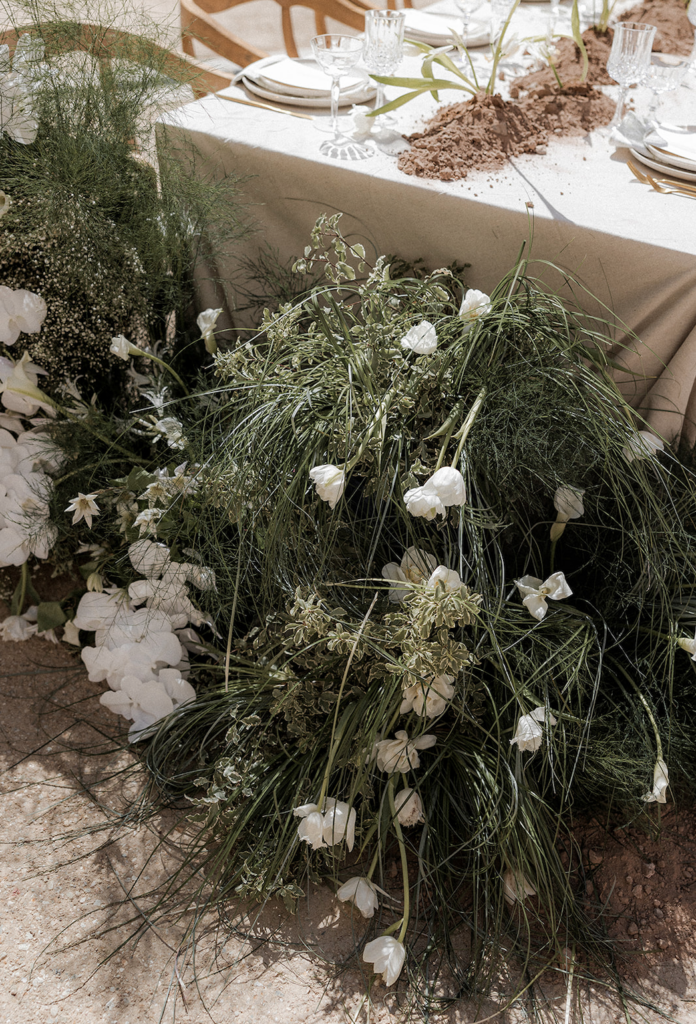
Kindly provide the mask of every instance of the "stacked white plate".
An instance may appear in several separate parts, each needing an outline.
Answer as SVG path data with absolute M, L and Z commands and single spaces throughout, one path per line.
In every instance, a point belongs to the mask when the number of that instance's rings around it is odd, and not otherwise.
M 461 17 L 455 14 L 437 12 L 407 8 L 405 12 L 405 38 L 437 47 L 452 43 L 451 29 L 461 36 L 462 26 Z M 469 33 L 464 42 L 467 47 L 485 46 L 490 40 L 490 27 L 487 21 L 477 18 L 471 20 Z
M 644 137 L 642 145 L 635 145 L 629 151 L 650 168 L 660 173 L 681 178 L 696 183 L 696 126 L 661 125 Z
M 312 57 L 295 59 L 280 55 L 265 57 L 245 67 L 241 80 L 250 93 L 272 102 L 301 107 L 330 108 L 331 102 L 330 96 L 331 80 Z M 362 103 L 374 97 L 376 90 L 375 83 L 368 78 L 366 72 L 358 69 L 341 77 L 340 106 Z

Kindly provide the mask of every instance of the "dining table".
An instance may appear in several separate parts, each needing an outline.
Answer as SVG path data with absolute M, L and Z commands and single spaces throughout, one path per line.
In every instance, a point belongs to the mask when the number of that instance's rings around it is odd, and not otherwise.
M 369 160 L 338 160 L 319 152 L 328 110 L 268 109 L 234 101 L 259 102 L 241 83 L 166 113 L 159 124 L 159 145 L 183 156 L 201 177 L 237 175 L 253 230 L 228 253 L 209 245 L 196 270 L 199 307 L 223 305 L 227 325 L 241 331 L 254 325 L 243 311 L 236 288 L 245 267 L 265 250 L 287 265 L 302 255 L 318 216 L 341 212 L 344 237 L 365 245 L 369 261 L 384 253 L 433 269 L 467 263 L 466 285 L 490 293 L 524 252 L 528 274 L 570 303 L 607 321 L 607 351 L 618 386 L 650 428 L 669 441 L 696 442 L 696 201 L 685 195 L 659 193 L 633 175 L 628 165 L 629 151 L 600 130 L 576 137 L 550 137 L 546 152 L 510 157 L 495 171 L 474 170 L 461 180 L 446 181 L 406 174 L 399 167 L 394 145 L 368 139 L 374 151 Z M 551 31 L 570 32 L 569 4 L 562 5 L 556 24 L 550 24 L 551 4 L 522 3 L 514 13 L 509 35 L 540 41 Z M 467 100 L 465 92 L 441 91 L 436 101 L 429 93 L 395 111 L 399 139 L 420 130 L 442 104 Z M 696 124 L 696 78 L 691 71 L 680 87 L 662 98 L 661 120 L 680 125 Z M 650 95 L 644 87 L 630 90 L 630 105 L 639 116 L 647 110 Z M 418 73 L 420 58 L 411 51 L 399 69 L 399 75 Z M 491 48 L 473 51 L 484 78 Z M 509 89 L 511 75 L 504 72 L 496 88 Z M 430 10 L 446 11 L 453 0 L 442 0 Z M 388 99 L 402 92 L 389 86 Z M 617 87 L 600 87 L 617 96 Z

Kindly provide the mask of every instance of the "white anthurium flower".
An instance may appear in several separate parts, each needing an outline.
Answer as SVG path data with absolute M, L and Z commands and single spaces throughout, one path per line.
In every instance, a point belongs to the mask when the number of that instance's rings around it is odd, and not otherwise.
M 0 341 L 6 345 L 11 346 L 18 340 L 20 333 L 35 334 L 39 332 L 47 313 L 47 305 L 42 297 L 25 289 L 13 289 L 0 285 Z
M 29 355 L 26 351 L 16 364 L 4 357 L 0 357 L 0 389 L 2 404 L 8 409 L 28 417 L 34 417 L 41 407 L 51 415 L 55 415 L 54 407 L 48 396 L 37 387 L 38 375 L 47 373 L 31 362 Z
M 565 526 L 568 521 L 582 517 L 585 511 L 582 499 L 585 492 L 584 489 L 563 486 L 556 489 L 554 496 L 554 506 L 557 512 L 557 518 L 550 531 L 550 538 L 552 542 L 557 541 L 565 530 Z
M 691 655 L 692 660 L 696 661 L 696 634 L 694 639 L 684 638 L 679 638 L 677 642 L 681 648 Z
M 136 611 L 125 608 L 121 608 L 117 617 L 108 627 L 99 627 L 95 632 L 95 641 L 98 646 L 105 645 L 111 650 L 124 644 L 146 642 L 150 644 L 160 644 L 160 637 L 168 637 L 173 635 L 171 621 L 167 614 L 158 609 L 141 608 Z
M 103 593 L 88 593 L 82 596 L 73 620 L 76 630 L 94 631 L 101 628 L 108 628 L 124 610 L 131 611 L 130 605 L 127 600 L 127 594 L 125 590 L 115 588 Z
M 622 453 L 627 462 L 631 462 L 638 458 L 654 458 L 658 452 L 664 451 L 665 445 L 663 440 L 648 430 L 635 431 L 623 449 Z
M 9 211 L 12 201 L 9 195 L 0 189 L 0 219 Z
M 406 952 L 403 944 L 392 936 L 381 936 L 366 944 L 363 953 L 363 960 L 368 963 L 372 963 L 374 972 L 382 975 L 384 983 L 388 987 L 397 981 L 403 967 Z
M 437 566 L 437 561 L 434 556 L 414 546 L 410 546 L 403 555 L 400 565 L 389 563 L 382 568 L 382 576 L 391 582 L 389 597 L 390 602 L 401 603 L 408 597 L 411 592 L 410 588 L 399 585 L 404 583 L 421 584 L 425 581 Z
M 519 870 L 514 870 L 509 868 L 504 872 L 503 879 L 503 894 L 506 901 L 510 906 L 517 902 L 523 903 L 528 896 L 536 896 L 536 891 L 524 874 Z
M 36 621 L 32 621 L 34 616 L 23 615 L 11 615 L 5 618 L 0 624 L 0 640 L 5 641 L 22 642 L 27 640 L 37 633 L 37 628 Z
M 156 578 L 160 576 L 168 569 L 171 564 L 169 548 L 163 544 L 144 539 L 131 544 L 128 549 L 128 556 L 134 569 L 142 575 L 148 578 Z
M 75 625 L 74 620 L 68 620 L 63 627 L 63 635 L 62 637 L 63 641 L 74 646 L 81 646 L 81 642 L 79 636 L 79 630 Z
M 466 491 L 463 476 L 455 467 L 442 467 L 433 474 L 422 486 L 407 491 L 404 496 L 407 509 L 411 515 L 428 519 L 433 519 L 437 513 L 444 516 L 446 508 L 455 505 L 462 506 L 466 500 Z
M 344 492 L 345 486 L 345 470 L 329 463 L 314 467 L 309 471 L 309 475 L 316 487 L 317 493 L 322 500 L 328 502 L 330 508 L 334 509 Z
M 404 714 L 411 710 L 421 717 L 435 718 L 442 714 L 446 709 L 448 703 L 454 694 L 454 677 L 446 674 L 432 676 L 406 688 L 403 693 L 403 698 L 400 708 L 400 714 Z
M 406 787 L 398 792 L 395 797 L 395 806 L 399 823 L 404 827 L 410 827 L 425 821 L 421 799 L 417 792 L 410 788 Z
M 84 518 L 87 525 L 91 530 L 93 517 L 100 514 L 100 509 L 96 503 L 97 493 L 84 494 L 79 492 L 76 498 L 72 499 L 65 512 L 74 512 L 72 522 L 74 525 Z
M 517 743 L 519 751 L 535 751 L 540 748 L 543 737 L 543 723 L 547 720 L 550 725 L 557 725 L 557 720 L 543 705 L 533 710 L 530 714 L 522 716 L 518 722 L 515 736 L 510 740 L 511 744 Z
M 437 335 L 435 327 L 425 319 L 419 324 L 414 326 L 405 334 L 400 343 L 402 348 L 409 349 L 420 355 L 429 355 L 436 351 L 438 343 Z
M 491 310 L 492 306 L 490 300 L 490 296 L 476 289 L 468 289 L 464 296 L 460 307 L 459 314 L 465 324 L 465 333 L 467 333 L 476 322 L 480 318 L 486 315 Z
M 217 344 L 214 337 L 214 333 L 218 318 L 223 312 L 222 308 L 215 309 L 209 308 L 198 315 L 197 320 L 197 325 L 199 329 L 207 351 L 211 354 L 215 354 L 217 350 Z
M 668 768 L 665 761 L 661 758 L 656 761 L 654 772 L 654 779 L 653 788 L 651 792 L 645 794 L 642 799 L 647 803 L 651 803 L 655 802 L 663 804 L 667 802 L 666 797 L 666 791 L 669 785 L 669 779 Z
M 437 741 L 436 736 L 431 734 L 422 735 L 411 741 L 406 731 L 400 730 L 395 733 L 395 739 L 377 741 L 374 745 L 371 757 L 376 757 L 377 768 L 390 774 L 397 772 L 405 773 L 420 766 L 419 750 L 424 750 L 434 746 Z
M 557 572 L 548 577 L 545 581 L 529 575 L 523 577 L 515 583 L 522 598 L 522 602 L 532 616 L 539 621 L 544 618 L 548 610 L 547 599 L 560 600 L 567 598 L 573 593 L 562 572 Z
M 459 591 L 463 583 L 457 571 L 447 568 L 446 566 L 440 565 L 433 571 L 428 580 L 428 587 L 434 589 L 439 583 L 443 585 L 446 591 Z
M 110 353 L 127 362 L 131 356 L 143 355 L 141 350 L 127 339 L 124 335 L 119 335 L 111 338 Z
M 379 908 L 378 892 L 388 897 L 386 892 L 365 876 L 355 876 L 346 881 L 338 890 L 336 894 L 338 899 L 343 902 L 349 901 L 359 910 L 363 918 L 373 918 L 375 910 Z
M 301 841 L 306 841 L 315 849 L 336 845 L 345 838 L 348 850 L 352 852 L 355 836 L 356 811 L 345 802 L 337 801 L 333 798 L 326 798 L 324 812 L 320 812 L 317 805 L 312 803 L 299 806 L 293 810 L 293 815 L 302 818 L 298 828 L 298 836 Z

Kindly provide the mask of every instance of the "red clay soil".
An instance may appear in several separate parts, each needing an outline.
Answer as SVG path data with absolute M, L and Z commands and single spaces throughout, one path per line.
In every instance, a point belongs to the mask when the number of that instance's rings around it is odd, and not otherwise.
M 424 130 L 408 137 L 412 147 L 399 158 L 399 168 L 407 174 L 448 181 L 465 178 L 470 170 L 494 171 L 502 166 L 508 157 L 529 153 L 543 153 L 550 135 L 584 135 L 593 129 L 610 121 L 614 110 L 614 103 L 590 85 L 580 85 L 556 91 L 543 85 L 534 90 L 534 94 L 518 101 L 504 101 L 499 95 L 491 96 L 480 94 L 468 101 L 444 107 L 432 118 Z

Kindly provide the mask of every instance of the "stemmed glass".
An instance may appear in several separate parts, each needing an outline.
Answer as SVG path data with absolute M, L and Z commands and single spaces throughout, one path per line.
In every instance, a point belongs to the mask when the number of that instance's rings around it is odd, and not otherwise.
M 320 153 L 336 159 L 364 159 L 373 155 L 372 149 L 342 134 L 339 129 L 338 112 L 340 93 L 340 77 L 358 64 L 363 51 L 363 41 L 357 37 L 340 34 L 325 34 L 314 37 L 310 42 L 314 56 L 324 72 L 331 77 L 331 126 L 332 138 L 323 142 L 320 148 Z
M 368 71 L 378 75 L 394 75 L 402 59 L 405 24 L 405 11 L 373 10 L 367 12 L 365 18 L 364 61 Z M 385 102 L 385 85 L 378 82 L 375 109 L 379 109 Z M 395 124 L 395 117 L 385 114 L 374 119 L 379 127 Z
M 491 0 L 491 43 L 495 44 L 510 13 L 514 0 Z
M 648 110 L 648 120 L 654 122 L 662 94 L 677 89 L 685 77 L 691 66 L 691 59 L 674 55 L 656 53 L 651 55 L 645 84 L 652 92 L 652 97 Z
M 462 40 L 466 46 L 470 30 L 471 20 L 471 15 L 480 5 L 480 0 L 455 0 L 455 5 L 461 17 L 462 23 Z
M 618 128 L 622 121 L 626 94 L 630 86 L 641 82 L 647 77 L 652 46 L 656 31 L 656 27 L 641 23 L 621 22 L 615 26 L 611 52 L 607 64 L 607 72 L 620 86 L 620 93 L 614 117 L 608 127 L 608 131 Z

